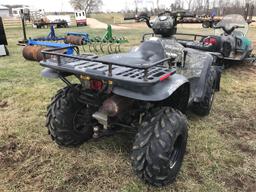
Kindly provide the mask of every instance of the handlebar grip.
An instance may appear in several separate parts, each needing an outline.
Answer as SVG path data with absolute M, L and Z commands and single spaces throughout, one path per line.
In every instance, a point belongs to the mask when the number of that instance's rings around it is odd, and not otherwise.
M 182 17 L 195 17 L 197 15 L 193 14 L 187 14 Z
M 245 28 L 245 26 L 238 26 L 234 27 L 238 29 L 239 28 Z
M 123 19 L 126 20 L 134 20 L 139 18 L 133 17 L 127 17 Z

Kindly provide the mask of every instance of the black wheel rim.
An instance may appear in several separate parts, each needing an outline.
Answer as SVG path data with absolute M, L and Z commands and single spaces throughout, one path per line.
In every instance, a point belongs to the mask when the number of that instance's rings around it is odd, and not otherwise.
M 89 116 L 90 112 L 88 107 L 86 106 L 85 106 L 78 110 L 74 117 L 73 124 L 73 128 L 76 132 L 81 134 L 89 132 L 88 131 L 88 129 L 92 128 L 94 126 L 95 120 L 91 117 Z
M 181 135 L 179 136 L 178 136 L 173 146 L 173 150 L 170 157 L 170 161 L 169 165 L 170 169 L 173 169 L 180 159 L 182 152 L 181 154 L 182 148 L 183 137 Z

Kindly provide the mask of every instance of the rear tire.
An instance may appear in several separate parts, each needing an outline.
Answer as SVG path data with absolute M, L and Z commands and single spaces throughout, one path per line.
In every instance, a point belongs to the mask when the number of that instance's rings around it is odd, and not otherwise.
M 93 134 L 93 126 L 95 121 L 92 117 L 93 112 L 97 110 L 87 105 L 80 102 L 79 99 L 81 89 L 81 85 L 74 85 L 71 87 L 66 87 L 60 90 L 52 100 L 51 104 L 48 107 L 47 120 L 46 124 L 48 131 L 52 138 L 58 145 L 68 147 L 74 147 L 80 145 L 91 138 Z
M 209 114 L 211 110 L 214 99 L 215 90 L 214 85 L 215 79 L 215 75 L 216 77 L 214 69 L 211 69 L 209 76 L 207 77 L 206 84 L 206 92 L 204 97 L 201 102 L 194 102 L 191 107 L 192 111 L 196 114 L 200 116 L 205 116 L 209 115 Z
M 186 148 L 188 131 L 187 128 L 187 121 L 185 116 L 180 112 L 171 108 L 167 107 L 163 107 L 155 110 L 147 114 L 144 119 L 140 129 L 136 136 L 133 148 L 131 157 L 132 161 L 132 166 L 137 175 L 146 182 L 151 184 L 155 186 L 163 186 L 168 184 L 174 182 L 181 167 Z

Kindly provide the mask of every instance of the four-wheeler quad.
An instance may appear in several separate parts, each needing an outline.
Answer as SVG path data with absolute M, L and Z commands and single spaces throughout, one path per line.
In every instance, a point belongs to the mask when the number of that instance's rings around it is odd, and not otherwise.
M 61 146 L 77 146 L 90 139 L 108 135 L 115 130 L 121 127 L 138 130 L 131 153 L 132 167 L 137 175 L 148 183 L 158 186 L 165 185 L 174 181 L 180 169 L 186 148 L 188 133 L 187 119 L 184 114 L 188 108 L 200 115 L 208 115 L 212 105 L 214 92 L 218 90 L 220 81 L 220 72 L 215 64 L 215 58 L 210 54 L 184 47 L 176 41 L 173 36 L 176 31 L 176 22 L 177 14 L 166 12 L 157 17 L 151 27 L 148 17 L 141 17 L 154 32 L 154 36 L 145 41 L 138 47 L 127 53 L 114 54 L 100 57 L 93 55 L 67 55 L 60 53 L 58 49 L 43 51 L 44 59 L 41 63 L 44 68 L 42 75 L 49 78 L 61 78 L 68 86 L 60 90 L 52 100 L 48 108 L 47 119 L 47 126 L 49 133 L 54 141 Z M 81 84 L 71 84 L 67 77 L 72 75 L 78 78 Z
M 200 41 L 196 41 L 178 40 L 182 45 L 186 47 L 214 53 L 219 54 L 219 59 L 225 64 L 231 61 L 235 62 L 236 61 L 240 62 L 243 61 L 254 61 L 255 57 L 251 54 L 253 50 L 253 45 L 251 41 L 246 37 L 248 30 L 248 24 L 244 18 L 244 17 L 238 14 L 226 15 L 214 28 L 215 30 L 215 35 L 207 36 L 200 36 L 202 37 Z M 201 35 L 195 35 L 196 37 Z M 181 35 L 183 34 L 178 34 Z

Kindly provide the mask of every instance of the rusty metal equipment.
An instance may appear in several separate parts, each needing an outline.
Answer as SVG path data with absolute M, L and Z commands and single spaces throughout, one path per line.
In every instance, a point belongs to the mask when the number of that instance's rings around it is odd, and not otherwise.
M 72 55 L 74 52 L 75 50 L 78 54 L 79 50 L 77 47 L 72 47 L 72 45 L 70 44 L 57 43 L 41 41 L 35 41 L 30 39 L 27 44 L 23 49 L 22 53 L 24 58 L 31 61 L 41 61 L 43 60 L 43 56 L 41 52 L 42 51 L 46 49 L 53 48 L 62 48 L 66 49 L 61 53 L 64 53 L 68 55 Z
M 43 60 L 43 56 L 41 52 L 42 50 L 46 49 L 46 47 L 38 46 L 34 46 L 28 45 L 24 47 L 22 52 L 23 56 L 26 60 L 34 61 L 38 61 L 38 62 L 42 60 Z
M 110 54 L 112 53 L 116 53 L 121 52 L 121 44 L 128 43 L 128 40 L 124 37 L 117 37 L 113 36 L 112 26 L 110 25 L 109 24 L 105 33 L 102 37 L 97 36 L 91 39 L 89 44 L 89 48 L 90 52 L 100 52 L 105 53 L 106 51 Z
M 64 42 L 68 44 L 72 44 L 75 45 L 80 46 L 82 47 L 84 52 L 85 52 L 85 45 L 86 45 L 91 42 L 90 41 L 89 34 L 85 32 L 81 33 L 82 32 L 68 32 Z
M 69 43 L 73 44 L 74 43 L 71 43 L 72 42 L 78 43 L 74 45 L 84 45 L 89 43 L 90 41 L 89 34 L 85 32 L 79 33 L 81 32 L 68 32 L 67 35 L 66 39 L 66 43 Z M 70 43 L 69 41 L 68 38 L 69 37 L 70 37 L 70 41 L 71 41 Z
M 90 38 L 88 33 L 85 32 L 81 33 L 75 32 L 71 32 L 67 33 L 66 40 L 65 38 L 65 43 L 81 46 L 83 47 L 83 50 L 85 50 L 84 45 L 89 45 L 89 48 L 90 52 L 99 52 L 101 51 L 103 53 L 107 52 L 110 53 L 108 54 L 121 52 L 121 44 L 126 43 L 128 43 L 128 40 L 124 37 L 114 37 L 113 35 L 112 26 L 110 25 L 109 24 L 105 33 L 102 37 L 98 36 L 94 37 L 95 38 Z
M 65 43 L 76 45 L 84 45 L 85 43 L 83 39 L 84 38 L 80 36 L 76 36 L 70 35 L 65 38 Z

